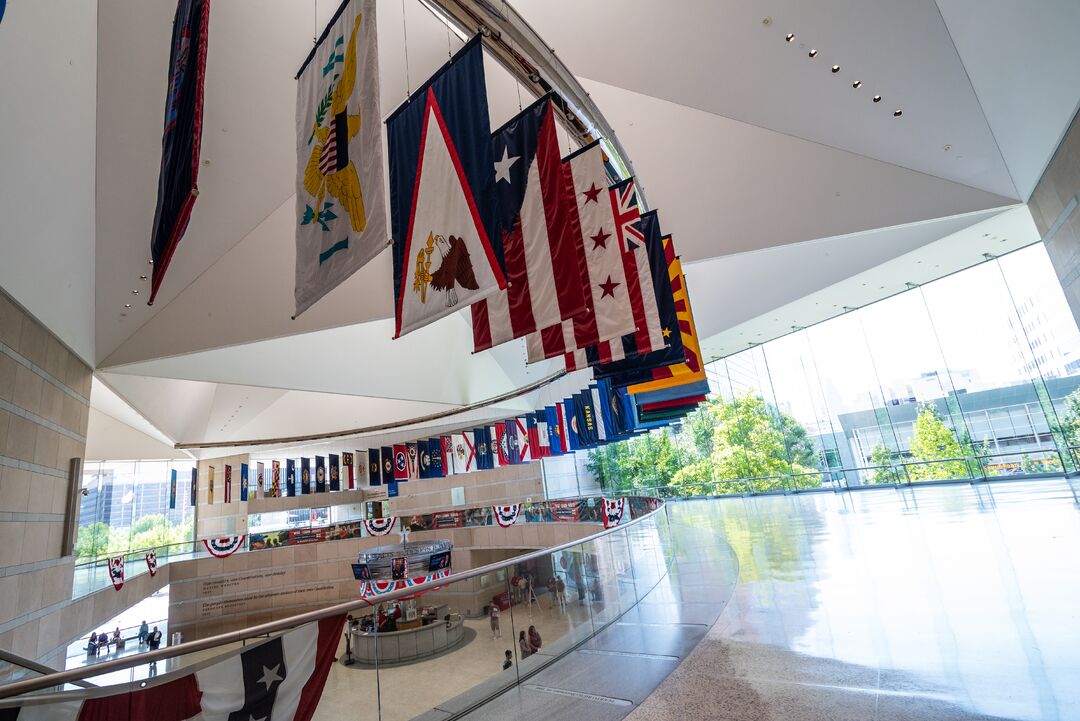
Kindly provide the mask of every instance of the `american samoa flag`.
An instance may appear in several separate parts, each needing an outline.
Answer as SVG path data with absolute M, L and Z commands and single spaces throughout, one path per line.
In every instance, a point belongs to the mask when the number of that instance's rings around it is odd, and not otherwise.
M 130 721 L 232 721 L 237 720 L 310 721 L 320 701 L 342 632 L 345 616 L 341 615 L 305 625 L 246 648 L 241 652 L 197 671 L 183 675 L 169 674 L 149 679 L 136 690 L 127 684 L 114 687 L 122 690 L 109 695 L 86 698 L 83 690 L 45 697 L 41 703 L 25 700 L 0 702 L 0 719 L 24 721 L 101 721 L 124 719 Z

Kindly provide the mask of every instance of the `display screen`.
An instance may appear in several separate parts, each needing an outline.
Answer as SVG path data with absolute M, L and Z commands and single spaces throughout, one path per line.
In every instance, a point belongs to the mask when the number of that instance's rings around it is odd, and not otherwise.
M 450 551 L 445 551 L 430 555 L 429 566 L 429 571 L 435 571 L 450 567 L 451 553 Z
M 371 580 L 371 573 L 368 564 L 364 563 L 353 563 L 352 566 L 353 573 L 356 580 Z
M 391 566 L 392 580 L 403 580 L 407 578 L 407 558 L 403 556 L 394 558 L 391 561 Z

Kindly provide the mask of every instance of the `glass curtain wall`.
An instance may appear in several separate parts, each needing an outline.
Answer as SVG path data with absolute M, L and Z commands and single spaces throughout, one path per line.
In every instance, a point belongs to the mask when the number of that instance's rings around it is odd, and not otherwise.
M 156 548 L 159 556 L 191 549 L 182 545 L 194 540 L 194 512 L 189 502 L 192 464 L 185 461 L 104 461 L 85 463 L 84 469 L 76 552 L 79 563 L 131 551 Z M 176 508 L 170 508 L 171 472 L 177 470 Z
M 770 493 L 1063 473 L 1080 467 L 1080 334 L 1043 245 L 1036 244 L 716 361 L 707 367 L 711 390 L 709 403 L 674 426 L 591 452 L 588 467 L 608 490 L 656 487 L 666 496 Z

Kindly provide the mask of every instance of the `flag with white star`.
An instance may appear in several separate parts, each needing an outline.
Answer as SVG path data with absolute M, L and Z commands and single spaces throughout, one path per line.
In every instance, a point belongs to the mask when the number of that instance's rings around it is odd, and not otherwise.
M 563 160 L 569 169 L 576 198 L 578 220 L 585 250 L 585 261 L 580 267 L 581 284 L 586 293 L 586 312 L 558 325 L 550 326 L 528 336 L 528 362 L 534 362 L 568 353 L 634 332 L 636 327 L 623 261 L 623 253 L 617 233 L 615 214 L 605 169 L 602 149 L 597 141 Z
M 584 261 L 584 250 L 567 169 L 561 161 L 551 96 L 546 95 L 492 134 L 496 188 L 499 202 L 498 229 L 502 239 L 507 283 L 506 289 L 472 305 L 474 349 L 478 352 L 581 314 L 586 308 L 579 267 Z
M 0 719 L 95 721 L 126 719 L 133 721 L 310 721 L 316 711 L 342 632 L 345 619 L 343 615 L 301 626 L 255 645 L 248 645 L 242 652 L 180 678 L 163 676 L 161 681 L 151 678 L 134 690 L 135 685 L 119 685 L 117 693 L 83 699 L 67 698 L 58 703 L 36 703 L 32 701 L 0 702 Z

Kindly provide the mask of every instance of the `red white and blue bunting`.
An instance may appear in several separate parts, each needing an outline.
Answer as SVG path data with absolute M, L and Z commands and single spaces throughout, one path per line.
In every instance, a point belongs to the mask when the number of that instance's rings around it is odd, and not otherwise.
M 211 555 L 218 558 L 224 558 L 231 555 L 241 548 L 246 537 L 245 535 L 239 535 L 209 539 L 203 539 L 204 545 Z
M 156 554 L 156 550 L 151 550 L 144 555 L 149 572 L 152 577 L 156 575 L 158 564 Z
M 414 587 L 424 583 L 448 577 L 452 571 L 448 568 L 444 568 L 424 576 L 413 578 L 397 580 L 375 580 L 361 581 L 360 588 L 360 597 L 366 599 L 385 594 L 402 589 Z
M 604 527 L 607 528 L 618 526 L 622 521 L 626 506 L 626 498 L 622 497 L 614 499 L 609 499 L 602 496 L 602 516 Z
M 397 519 L 396 517 L 388 517 L 384 518 L 368 519 L 363 521 L 365 528 L 370 536 L 384 536 L 390 533 Z
M 109 558 L 109 570 L 110 578 L 114 586 L 115 590 L 119 591 L 124 584 L 125 576 L 125 563 L 123 555 Z
M 519 504 L 499 505 L 493 506 L 493 510 L 495 518 L 499 526 L 505 528 L 509 527 L 515 524 L 520 514 L 522 504 L 518 503 Z

